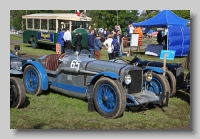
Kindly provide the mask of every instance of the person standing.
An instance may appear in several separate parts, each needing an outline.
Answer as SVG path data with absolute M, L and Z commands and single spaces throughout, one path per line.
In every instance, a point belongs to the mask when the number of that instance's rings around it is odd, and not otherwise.
M 104 45 L 107 49 L 109 60 L 114 59 L 116 59 L 112 56 L 114 56 L 113 49 L 114 49 L 112 43 L 113 39 L 113 35 L 111 34 L 109 34 L 107 40 L 105 40 L 104 44 L 103 42 Z
M 143 32 L 141 27 L 138 27 L 139 37 L 139 39 L 138 46 L 142 46 L 142 45 L 143 41 L 142 43 L 143 39 Z
M 101 56 L 102 43 L 101 42 L 102 34 L 97 35 L 99 36 L 95 36 L 94 45 L 94 50 L 95 58 L 99 60 L 100 60 Z
M 104 35 L 105 41 L 107 39 L 108 35 L 108 29 L 106 27 L 104 30 Z
M 65 53 L 64 52 L 65 44 L 64 38 L 63 37 L 66 30 L 67 29 L 63 28 L 62 31 L 60 31 L 58 39 L 58 43 L 60 43 L 61 47 L 61 54 Z
M 114 33 L 113 39 L 117 39 L 120 46 L 118 53 L 117 55 L 116 53 L 116 57 L 119 57 L 121 60 L 122 56 L 122 51 L 121 47 L 122 39 L 121 31 L 119 30 L 118 29 L 115 35 Z
M 75 40 L 75 44 L 76 50 L 77 52 L 78 50 L 79 54 L 82 46 L 81 42 L 82 40 L 82 35 L 80 33 L 76 32 Z
M 72 44 L 71 39 L 71 37 L 72 39 L 71 34 L 68 28 L 66 28 L 66 32 L 65 32 L 63 37 L 65 42 L 65 46 L 66 50 L 71 49 L 72 48 Z
M 153 29 L 152 31 L 151 27 L 148 33 L 148 39 L 151 39 L 152 37 Z
M 162 45 L 163 39 L 162 34 L 160 29 L 157 35 L 157 41 L 159 45 Z
M 130 28 L 129 32 L 131 36 L 134 32 L 134 28 L 132 24 L 131 23 L 129 28 Z
M 130 26 L 129 24 L 126 30 L 127 36 L 130 37 Z
M 94 29 L 90 29 L 90 34 L 89 32 L 87 40 L 88 42 L 88 48 L 91 54 L 91 58 L 94 58 Z

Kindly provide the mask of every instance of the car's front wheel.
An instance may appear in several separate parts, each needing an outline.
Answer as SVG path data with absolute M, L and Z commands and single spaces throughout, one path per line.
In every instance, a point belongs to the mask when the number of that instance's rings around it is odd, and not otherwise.
M 25 69 L 24 71 L 23 78 L 24 85 L 27 93 L 39 95 L 42 93 L 41 84 L 41 78 L 38 71 L 34 66 L 30 65 L 28 65 Z
M 146 89 L 153 92 L 158 96 L 159 96 L 160 100 L 160 103 L 161 101 L 163 106 L 165 106 L 167 103 L 167 99 L 168 101 L 171 92 L 169 83 L 167 79 L 162 75 L 160 74 L 152 73 L 153 77 L 151 81 L 146 84 Z M 168 95 L 167 96 L 167 91 L 170 94 Z
M 24 86 L 22 82 L 19 78 L 14 77 L 10 77 L 10 108 L 18 108 L 22 107 L 24 103 L 26 98 L 26 94 Z
M 98 113 L 104 117 L 109 118 L 115 118 L 120 117 L 123 113 L 125 109 L 126 105 L 126 96 L 124 92 L 124 90 L 122 86 L 118 80 L 113 80 L 109 78 L 105 77 L 101 77 L 96 83 L 94 87 L 94 96 L 93 96 L 95 108 L 97 109 Z
M 176 93 L 176 79 L 174 75 L 171 71 L 167 70 L 166 69 L 166 74 L 165 75 L 169 83 L 171 90 L 171 94 L 170 95 L 171 97 L 175 95 Z

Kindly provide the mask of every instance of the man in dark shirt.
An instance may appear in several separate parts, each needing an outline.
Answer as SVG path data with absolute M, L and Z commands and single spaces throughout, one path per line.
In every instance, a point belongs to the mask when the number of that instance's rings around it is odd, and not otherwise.
M 87 37 L 88 43 L 88 47 L 91 54 L 91 58 L 94 58 L 94 34 L 93 36 L 94 32 L 94 29 L 90 29 L 90 33 L 88 35 L 88 39 Z
M 157 41 L 159 45 L 162 45 L 163 40 L 161 31 L 159 31 L 157 35 Z
M 75 40 L 76 52 L 77 50 L 80 54 L 81 45 L 82 47 L 81 43 L 82 39 L 82 35 L 77 32 L 76 33 Z

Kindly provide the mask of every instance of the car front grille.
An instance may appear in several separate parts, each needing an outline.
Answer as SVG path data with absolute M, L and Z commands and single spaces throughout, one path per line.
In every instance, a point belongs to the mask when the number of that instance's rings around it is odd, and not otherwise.
M 128 92 L 127 93 L 129 94 L 140 93 L 142 89 L 143 77 L 143 71 L 141 70 L 131 70 L 133 71 L 129 71 L 128 74 L 131 75 L 132 80 L 130 84 L 128 86 Z

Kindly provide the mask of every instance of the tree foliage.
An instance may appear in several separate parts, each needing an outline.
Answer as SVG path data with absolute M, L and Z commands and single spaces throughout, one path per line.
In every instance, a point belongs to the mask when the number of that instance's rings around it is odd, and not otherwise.
M 139 16 L 139 17 L 137 21 L 140 22 L 148 19 L 153 17 L 159 13 L 161 11 L 157 10 L 142 10 L 139 14 L 138 12 Z
M 172 10 L 174 13 L 181 17 L 185 19 L 190 20 L 190 10 Z
M 134 22 L 137 21 L 138 17 L 137 14 L 137 10 L 90 10 L 92 11 L 88 11 L 87 14 L 90 17 L 92 17 L 92 21 L 93 27 L 97 27 L 106 28 L 106 26 L 109 30 L 113 30 L 116 24 L 120 25 L 122 32 L 126 32 L 125 31 L 128 25 L 129 24 Z

